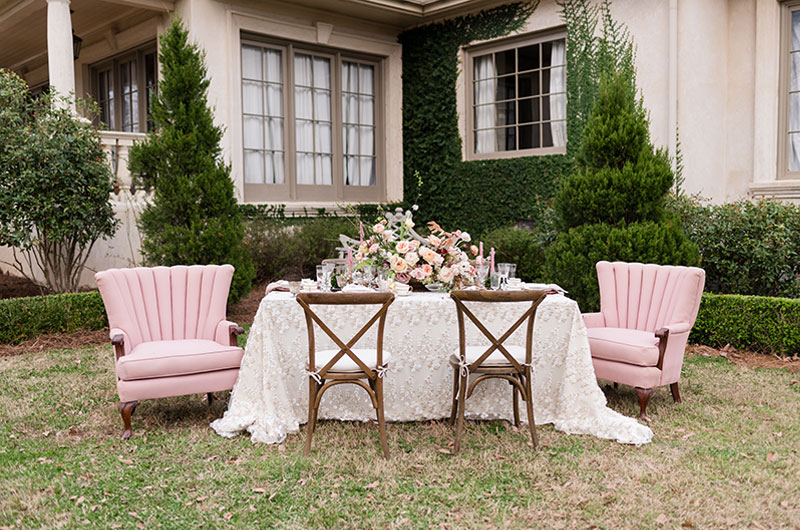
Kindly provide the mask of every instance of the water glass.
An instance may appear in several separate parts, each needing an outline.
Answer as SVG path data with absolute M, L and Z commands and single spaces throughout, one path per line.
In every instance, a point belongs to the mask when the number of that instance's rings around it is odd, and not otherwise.
M 499 276 L 500 288 L 501 290 L 505 290 L 507 282 L 509 276 L 510 268 L 512 264 L 508 263 L 497 263 L 497 275 Z
M 326 292 L 330 292 L 331 286 L 331 274 L 332 266 L 329 268 L 324 265 L 316 265 L 316 277 L 318 286 L 321 291 Z
M 516 264 L 511 263 L 509 264 L 508 265 L 508 278 L 515 278 L 515 277 L 517 266 Z
M 486 281 L 489 271 L 489 267 L 487 263 L 484 263 L 477 265 L 476 270 L 477 279 L 476 282 L 477 286 L 483 289 L 486 287 Z
M 335 272 L 334 272 L 337 285 L 341 291 L 348 282 L 348 269 L 346 265 L 342 264 L 335 265 Z
M 490 277 L 490 286 L 491 290 L 496 290 L 494 291 L 501 289 L 502 281 L 501 283 L 501 278 L 500 274 L 492 273 Z
M 375 279 L 375 271 L 376 267 L 373 265 L 365 265 L 362 269 L 363 278 L 363 282 L 365 286 L 371 287 Z

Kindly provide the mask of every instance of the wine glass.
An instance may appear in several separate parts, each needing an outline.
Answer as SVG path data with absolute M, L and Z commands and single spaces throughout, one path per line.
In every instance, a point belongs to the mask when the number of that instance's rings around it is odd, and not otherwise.
M 368 287 L 371 287 L 375 278 L 375 265 L 365 265 L 362 269 L 362 274 L 363 284 Z
M 318 287 L 321 291 L 326 291 L 325 286 L 325 271 L 323 265 L 316 265 L 316 279 Z
M 335 272 L 334 270 L 335 277 L 339 290 L 343 289 L 348 281 L 348 273 L 347 266 L 343 264 L 339 264 L 335 266 Z
M 510 269 L 511 263 L 497 263 L 497 275 L 499 276 L 500 288 L 501 290 L 505 290 L 509 276 Z

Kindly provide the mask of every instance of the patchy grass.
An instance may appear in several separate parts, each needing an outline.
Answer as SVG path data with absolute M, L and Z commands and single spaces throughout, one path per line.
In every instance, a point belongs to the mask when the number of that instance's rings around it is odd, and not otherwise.
M 377 430 L 372 424 L 323 422 L 315 437 L 311 458 L 302 457 L 303 432 L 279 446 L 252 445 L 246 436 L 226 440 L 214 434 L 207 424 L 225 410 L 221 399 L 210 408 L 199 396 L 143 402 L 134 415 L 134 439 L 120 441 L 121 423 L 116 408 L 111 347 L 101 346 L 0 358 L 0 528 L 102 527 L 109 528 L 345 527 L 364 528 L 598 527 L 603 528 L 795 528 L 800 518 L 800 418 L 800 385 L 789 372 L 738 367 L 721 358 L 689 356 L 682 381 L 683 404 L 673 404 L 667 389 L 657 390 L 648 409 L 656 436 L 652 444 L 637 448 L 585 436 L 571 436 L 540 426 L 542 450 L 533 452 L 524 433 L 505 422 L 470 422 L 461 454 L 447 454 L 453 431 L 443 421 L 389 425 L 390 460 L 380 458 Z M 608 393 L 610 406 L 630 416 L 637 412 L 635 393 L 623 387 Z

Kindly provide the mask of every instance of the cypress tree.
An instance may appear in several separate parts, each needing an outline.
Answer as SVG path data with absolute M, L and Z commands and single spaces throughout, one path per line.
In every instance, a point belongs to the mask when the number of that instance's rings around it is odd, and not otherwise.
M 143 141 L 130 150 L 129 167 L 136 184 L 153 191 L 153 198 L 140 215 L 139 226 L 142 237 L 142 252 L 147 264 L 160 265 L 229 263 L 236 268 L 229 299 L 234 302 L 249 292 L 255 272 L 250 255 L 243 245 L 244 228 L 230 175 L 230 166 L 223 161 L 220 143 L 224 131 L 213 123 L 213 113 L 207 102 L 208 82 L 204 54 L 190 39 L 180 20 L 176 20 L 160 38 L 161 48 L 159 54 L 162 76 L 152 107 L 152 120 L 156 129 Z
M 664 151 L 654 149 L 649 136 L 648 119 L 641 103 L 637 98 L 632 73 L 617 70 L 601 78 L 597 100 L 589 117 L 576 158 L 576 170 L 564 180 L 554 204 L 558 219 L 559 231 L 556 241 L 547 251 L 547 272 L 580 302 L 583 310 L 595 310 L 600 306 L 595 264 L 599 260 L 671 264 L 697 265 L 699 259 L 698 249 L 688 239 L 682 230 L 678 218 L 665 210 L 665 200 L 674 180 L 668 157 Z

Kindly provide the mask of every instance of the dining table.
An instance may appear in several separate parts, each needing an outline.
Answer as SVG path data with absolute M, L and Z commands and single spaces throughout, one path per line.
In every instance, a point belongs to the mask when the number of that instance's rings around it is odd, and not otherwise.
M 308 338 L 304 311 L 291 293 L 272 291 L 263 298 L 249 332 L 238 378 L 223 416 L 210 424 L 216 433 L 227 438 L 248 432 L 253 443 L 280 444 L 289 434 L 297 432 L 308 417 Z M 610 408 L 594 374 L 586 328 L 577 303 L 562 294 L 548 294 L 536 311 L 533 335 L 532 371 L 535 424 L 552 424 L 555 429 L 571 435 L 589 435 L 626 444 L 644 445 L 653 439 L 651 428 Z M 450 417 L 454 371 L 449 358 L 459 350 L 456 305 L 447 292 L 415 292 L 395 298 L 387 313 L 384 335 L 384 359 L 389 354 L 388 369 L 384 375 L 385 417 L 390 423 L 435 420 Z M 355 385 L 337 385 L 325 393 L 319 409 L 319 419 L 367 421 L 375 420 L 375 411 L 366 392 Z M 513 419 L 512 387 L 503 380 L 489 380 L 478 385 L 466 405 L 467 419 Z M 315 311 L 338 336 L 348 340 L 375 313 L 375 306 L 315 306 Z M 503 303 L 474 302 L 468 307 L 498 337 L 531 305 L 525 302 Z M 478 328 L 467 325 L 466 340 L 469 345 L 490 345 Z M 318 350 L 335 347 L 330 338 L 315 326 L 315 339 Z M 375 347 L 377 325 L 360 339 L 356 347 Z M 522 326 L 506 340 L 508 344 L 524 346 L 526 326 Z

